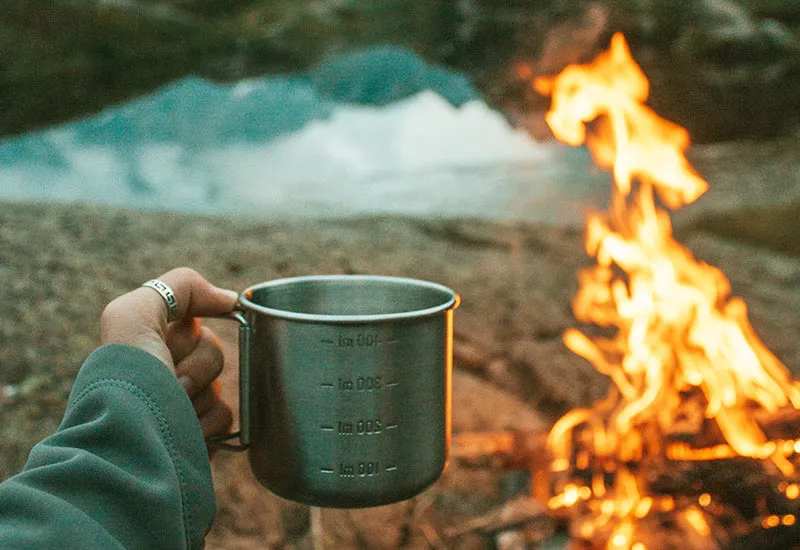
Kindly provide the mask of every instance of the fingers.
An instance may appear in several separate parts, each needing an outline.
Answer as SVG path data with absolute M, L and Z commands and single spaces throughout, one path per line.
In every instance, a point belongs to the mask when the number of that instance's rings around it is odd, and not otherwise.
M 200 417 L 200 421 L 203 437 L 208 438 L 217 435 L 228 434 L 233 421 L 233 416 L 230 408 L 222 399 L 217 398 L 210 409 Z
M 215 381 L 190 399 L 199 418 L 206 414 L 215 406 L 216 402 L 220 400 L 221 386 L 219 380 L 215 380 Z
M 229 406 L 220 398 L 220 386 L 217 380 L 192 399 L 193 404 L 199 420 L 204 438 L 208 438 L 216 435 L 223 435 L 229 432 L 232 424 L 233 418 L 232 412 Z
M 180 320 L 170 324 L 167 328 L 165 336 L 165 340 L 173 359 L 176 365 L 181 362 L 192 353 L 197 346 L 201 338 L 202 330 L 202 321 L 198 318 L 189 318 Z
M 178 319 L 193 317 L 221 315 L 233 311 L 239 295 L 234 291 L 218 288 L 206 281 L 197 271 L 184 267 L 171 270 L 158 278 L 172 288 L 176 296 L 178 311 Z M 162 304 L 162 310 L 165 320 L 167 312 Z
M 124 344 L 138 347 L 154 355 L 171 368 L 190 354 L 197 337 L 197 329 L 192 317 L 220 315 L 233 311 L 238 298 L 236 292 L 215 287 L 196 272 L 188 268 L 177 268 L 166 273 L 159 278 L 174 290 L 178 311 L 178 320 L 169 326 L 167 320 L 167 308 L 161 295 L 150 288 L 141 287 L 117 298 L 107 305 L 101 317 L 101 343 L 106 344 Z
M 180 321 L 170 326 L 169 337 L 172 352 L 178 362 L 174 372 L 189 396 L 199 420 L 204 438 L 227 433 L 231 426 L 233 417 L 229 406 L 220 398 L 221 384 L 218 378 L 224 365 L 224 358 L 219 339 L 211 330 L 197 322 Z M 185 356 L 178 361 L 179 353 Z
M 213 332 L 205 327 L 200 327 L 200 334 L 195 347 L 176 367 L 176 375 L 181 382 L 190 398 L 199 420 L 204 438 L 228 433 L 233 419 L 231 408 L 220 398 L 221 388 L 221 382 L 217 379 L 224 365 L 224 360 L 219 340 Z
M 175 373 L 190 397 L 195 397 L 214 381 L 220 374 L 224 365 L 224 357 L 219 339 L 209 328 L 199 326 L 199 336 L 194 347 L 176 366 Z

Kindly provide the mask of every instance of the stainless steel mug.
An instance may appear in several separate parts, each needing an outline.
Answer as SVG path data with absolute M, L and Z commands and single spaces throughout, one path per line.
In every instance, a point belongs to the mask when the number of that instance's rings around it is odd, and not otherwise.
M 439 478 L 446 464 L 450 437 L 453 311 L 459 304 L 459 296 L 446 286 L 412 279 L 380 276 L 334 275 L 282 279 L 254 285 L 241 294 L 236 318 L 240 323 L 240 433 L 240 445 L 222 445 L 247 451 L 250 465 L 258 481 L 279 496 L 310 505 L 341 508 L 377 506 L 411 498 Z

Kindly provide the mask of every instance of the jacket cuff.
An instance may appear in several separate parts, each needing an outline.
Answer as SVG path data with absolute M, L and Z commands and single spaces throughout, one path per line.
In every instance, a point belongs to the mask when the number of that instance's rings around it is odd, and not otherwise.
M 200 531 L 187 534 L 191 540 L 191 547 L 198 547 L 210 526 L 215 513 L 214 492 L 208 453 L 197 416 L 189 397 L 170 369 L 153 355 L 133 346 L 112 344 L 98 348 L 86 359 L 74 383 L 67 405 L 67 412 L 86 392 L 108 380 L 122 381 L 136 386 L 155 403 L 166 423 L 170 441 L 163 442 L 166 447 L 170 448 L 174 466 L 182 482 L 181 490 L 185 517 L 193 517 L 194 528 Z

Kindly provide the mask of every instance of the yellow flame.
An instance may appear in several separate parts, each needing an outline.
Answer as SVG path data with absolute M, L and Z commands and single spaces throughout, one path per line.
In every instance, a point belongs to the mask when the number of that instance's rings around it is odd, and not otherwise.
M 685 516 L 690 525 L 693 527 L 696 532 L 702 536 L 707 537 L 711 534 L 711 530 L 701 511 L 693 507 L 685 510 Z
M 644 104 L 650 91 L 647 79 L 632 57 L 622 34 L 613 35 L 610 48 L 587 65 L 571 65 L 556 77 L 536 78 L 534 88 L 553 99 L 546 120 L 556 137 L 570 146 L 586 145 L 598 166 L 611 170 L 614 180 L 609 211 L 588 216 L 584 246 L 597 263 L 579 273 L 579 288 L 572 305 L 578 321 L 614 329 L 612 337 L 590 337 L 573 328 L 564 334 L 565 345 L 611 379 L 610 395 L 591 409 L 572 410 L 555 424 L 547 440 L 555 472 L 571 472 L 575 447 L 605 460 L 587 461 L 606 472 L 616 471 L 611 485 L 592 477 L 593 497 L 603 499 L 602 514 L 618 518 L 608 542 L 610 548 L 629 548 L 632 543 L 632 518 L 645 509 L 646 487 L 623 465 L 664 454 L 672 460 L 708 460 L 739 456 L 771 460 L 786 476 L 796 473 L 787 456 L 800 450 L 797 442 L 771 442 L 752 414 L 755 408 L 771 413 L 785 407 L 800 408 L 800 389 L 785 366 L 766 348 L 749 324 L 745 302 L 730 295 L 730 283 L 720 270 L 694 258 L 691 252 L 673 238 L 668 208 L 677 209 L 698 199 L 709 187 L 683 155 L 690 142 L 686 130 L 660 117 Z M 668 435 L 688 398 L 703 410 L 702 422 L 714 422 L 724 442 L 701 450 L 669 440 Z M 699 534 L 711 532 L 700 509 L 691 506 L 683 514 Z M 564 505 L 572 498 L 572 489 L 561 494 L 552 504 Z M 704 494 L 699 502 L 706 507 L 712 498 Z
M 672 238 L 668 215 L 655 204 L 654 191 L 667 204 L 676 207 L 694 200 L 706 190 L 708 184 L 694 172 L 682 153 L 689 143 L 686 131 L 662 119 L 642 104 L 648 93 L 647 81 L 631 56 L 622 34 L 614 35 L 610 49 L 587 66 L 570 66 L 557 77 L 536 79 L 536 89 L 554 96 L 547 119 L 557 138 L 576 146 L 586 142 L 599 165 L 614 168 L 615 189 L 610 214 L 593 214 L 587 225 L 587 250 L 598 260 L 596 265 L 580 273 L 581 286 L 573 305 L 578 320 L 618 329 L 614 339 L 591 339 L 572 329 L 565 334 L 565 344 L 610 376 L 620 395 L 602 438 L 618 440 L 637 426 L 654 420 L 666 401 L 688 385 L 701 387 L 707 401 L 707 410 L 716 421 L 728 445 L 739 455 L 762 459 L 777 452 L 745 406 L 749 401 L 770 412 L 791 403 L 800 405 L 800 395 L 786 368 L 767 350 L 750 327 L 744 302 L 729 296 L 729 284 L 720 270 L 694 259 L 691 253 Z M 549 441 L 559 457 L 566 456 L 570 432 L 592 412 L 574 410 L 556 425 Z M 588 132 L 587 125 L 595 122 L 600 129 Z M 675 421 L 668 416 L 659 423 Z M 611 121 L 604 126 L 597 119 Z
M 674 208 L 693 202 L 706 190 L 707 184 L 691 167 L 683 155 L 690 142 L 686 130 L 661 118 L 643 104 L 649 93 L 649 85 L 645 76 L 632 57 L 622 34 L 618 33 L 612 38 L 610 50 L 601 54 L 589 65 L 571 65 L 555 78 L 537 78 L 534 83 L 536 91 L 553 97 L 552 106 L 545 119 L 556 136 L 569 145 L 577 146 L 587 143 L 598 166 L 613 169 L 616 186 L 626 196 L 630 190 L 632 178 L 641 178 L 658 183 L 662 201 Z M 594 133 L 587 132 L 586 125 L 602 116 L 609 116 L 609 124 Z
M 781 522 L 781 518 L 776 515 L 770 515 L 762 521 L 762 526 L 765 528 L 773 528 L 778 526 Z

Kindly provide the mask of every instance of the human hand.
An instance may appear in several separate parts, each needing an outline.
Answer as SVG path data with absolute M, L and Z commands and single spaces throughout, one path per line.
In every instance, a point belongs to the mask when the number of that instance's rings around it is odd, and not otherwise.
M 189 395 L 199 419 L 204 438 L 227 433 L 232 422 L 231 408 L 220 398 L 220 385 L 217 379 L 223 367 L 224 359 L 218 338 L 209 328 L 203 327 L 199 317 L 219 315 L 231 312 L 235 306 L 238 296 L 236 292 L 215 287 L 196 272 L 188 268 L 176 268 L 158 278 L 174 290 L 178 310 L 177 319 L 168 323 L 168 312 L 163 298 L 151 288 L 141 287 L 111 301 L 102 313 L 100 327 L 102 344 L 123 344 L 137 347 L 154 355 L 173 371 Z

